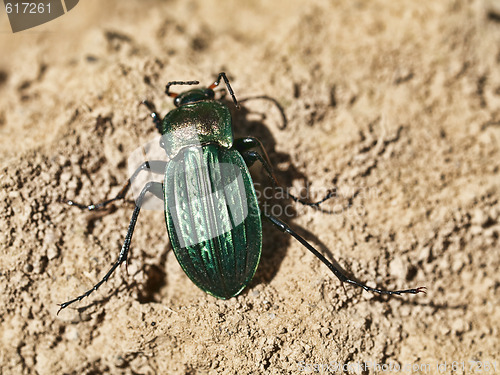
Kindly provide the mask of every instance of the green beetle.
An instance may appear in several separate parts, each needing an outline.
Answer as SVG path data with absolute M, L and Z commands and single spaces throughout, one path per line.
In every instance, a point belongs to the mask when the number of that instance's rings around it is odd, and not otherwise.
M 223 79 L 237 108 L 238 103 L 225 73 L 220 73 L 217 80 L 206 89 L 194 89 L 178 94 L 170 92 L 171 85 L 196 85 L 199 81 L 172 81 L 167 84 L 165 93 L 173 98 L 177 108 L 171 111 L 161 120 L 152 103 L 148 101 L 142 102 L 152 111 L 151 116 L 162 137 L 160 143 L 168 157 L 168 161 L 151 160 L 141 164 L 116 196 L 99 204 L 85 205 L 70 200 L 66 203 L 88 210 L 98 209 L 124 197 L 135 177 L 144 170 L 164 175 L 163 182 L 147 182 L 136 200 L 136 204 L 123 245 L 117 260 L 101 281 L 85 293 L 60 305 L 59 311 L 88 296 L 106 281 L 121 263 L 126 262 L 131 240 L 140 210 L 147 193 L 151 193 L 163 200 L 166 224 L 173 250 L 179 263 L 189 278 L 202 290 L 217 298 L 226 299 L 238 295 L 252 280 L 260 260 L 262 245 L 262 216 L 280 230 L 291 235 L 322 261 L 340 280 L 373 292 L 392 295 L 425 293 L 425 287 L 413 289 L 390 291 L 373 288 L 350 278 L 280 219 L 260 210 L 256 193 L 248 167 L 258 161 L 262 164 L 274 188 L 279 186 L 272 170 L 266 153 L 260 141 L 253 137 L 233 138 L 231 115 L 227 106 L 215 98 L 215 89 Z M 319 204 L 330 198 L 331 193 L 319 202 L 311 203 L 289 194 L 290 198 L 299 203 L 317 208 Z

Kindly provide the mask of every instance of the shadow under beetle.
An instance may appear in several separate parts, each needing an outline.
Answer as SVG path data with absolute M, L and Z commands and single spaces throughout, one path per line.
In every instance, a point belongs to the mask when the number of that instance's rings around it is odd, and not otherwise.
M 85 205 L 70 201 L 66 203 L 91 211 L 104 207 L 112 202 L 124 198 L 134 178 L 142 171 L 149 170 L 164 176 L 163 183 L 148 181 L 138 196 L 126 236 L 117 260 L 103 278 L 94 287 L 83 294 L 60 305 L 59 311 L 88 296 L 102 285 L 122 263 L 126 262 L 134 229 L 146 194 L 152 193 L 163 201 L 166 224 L 173 250 L 179 263 L 187 275 L 200 289 L 217 298 L 226 299 L 238 295 L 252 280 L 260 260 L 262 244 L 262 218 L 269 221 L 281 231 L 291 235 L 323 262 L 341 282 L 346 282 L 362 288 L 367 291 L 392 295 L 425 293 L 425 287 L 393 291 L 377 289 L 351 279 L 310 244 L 280 219 L 260 210 L 255 189 L 248 168 L 256 162 L 261 163 L 274 188 L 279 186 L 264 148 L 258 139 L 251 137 L 233 139 L 231 117 L 228 107 L 215 97 L 215 89 L 223 79 L 236 107 L 239 105 L 225 73 L 220 73 L 217 80 L 206 89 L 192 89 L 179 94 L 170 92 L 171 85 L 197 85 L 199 81 L 172 81 L 167 84 L 165 93 L 174 99 L 175 109 L 171 111 L 161 120 L 153 104 L 148 101 L 142 102 L 152 111 L 151 116 L 156 127 L 162 136 L 160 144 L 169 157 L 169 161 L 150 160 L 142 164 L 129 179 L 117 196 L 98 204 Z M 290 194 L 291 199 L 299 203 L 317 208 L 324 201 L 331 198 L 332 194 L 315 203 L 305 201 Z

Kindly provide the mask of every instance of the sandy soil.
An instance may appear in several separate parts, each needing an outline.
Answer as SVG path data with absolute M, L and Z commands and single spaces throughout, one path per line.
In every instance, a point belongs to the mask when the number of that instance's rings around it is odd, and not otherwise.
M 85 0 L 65 16 L 37 28 L 12 35 L 5 15 L 0 21 L 0 184 L 0 352 L 1 374 L 243 374 L 334 373 L 338 364 L 352 373 L 396 372 L 394 368 L 374 369 L 374 364 L 412 366 L 413 373 L 474 373 L 482 363 L 484 374 L 500 370 L 500 278 L 499 274 L 500 188 L 500 27 L 497 2 L 469 1 L 254 1 L 107 1 Z M 326 208 L 343 207 L 354 193 L 352 208 L 334 216 L 286 202 L 297 213 L 286 220 L 324 253 L 361 281 L 387 288 L 427 286 L 428 295 L 383 298 L 346 285 L 345 291 L 326 267 L 296 241 L 266 225 L 262 260 L 252 284 L 238 297 L 223 302 L 201 292 L 183 273 L 171 251 L 161 211 L 142 211 L 132 244 L 128 274 L 123 267 L 95 294 L 56 315 L 60 303 L 79 294 L 99 281 L 118 254 L 134 206 L 131 202 L 119 203 L 104 212 L 86 213 L 60 202 L 67 198 L 92 203 L 114 196 L 127 178 L 127 159 L 131 152 L 157 135 L 146 108 L 138 104 L 145 98 L 153 99 L 164 114 L 174 107 L 163 94 L 165 83 L 172 80 L 199 80 L 208 86 L 222 70 L 226 71 L 239 98 L 266 94 L 283 105 L 289 125 L 282 130 L 280 113 L 271 101 L 250 99 L 234 117 L 235 134 L 259 136 L 267 148 L 280 180 L 298 194 L 308 185 L 313 198 L 336 185 L 341 193 L 336 200 L 325 203 Z

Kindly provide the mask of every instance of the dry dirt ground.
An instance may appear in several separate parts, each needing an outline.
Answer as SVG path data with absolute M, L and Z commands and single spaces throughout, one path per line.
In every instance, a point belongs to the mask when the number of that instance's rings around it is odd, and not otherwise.
M 63 17 L 36 28 L 12 35 L 4 12 L 0 24 L 0 183 L 0 374 L 242 374 L 335 373 L 341 365 L 350 373 L 396 373 L 399 365 L 407 373 L 489 373 L 500 372 L 500 278 L 499 274 L 500 188 L 500 22 L 500 5 L 492 1 L 319 1 L 109 1 L 85 0 Z M 283 217 L 324 254 L 360 280 L 389 289 L 426 286 L 428 293 L 386 299 L 340 283 L 328 269 L 296 241 L 265 224 L 262 261 L 254 279 L 240 296 L 222 302 L 202 292 L 184 275 L 169 245 L 162 211 L 142 211 L 133 240 L 128 271 L 123 266 L 95 294 L 57 314 L 58 304 L 81 293 L 101 279 L 118 254 L 134 207 L 130 198 L 102 212 L 88 213 L 62 203 L 65 198 L 94 203 L 116 195 L 128 175 L 127 160 L 132 151 L 157 135 L 146 108 L 138 104 L 146 97 L 156 102 L 163 115 L 174 107 L 162 90 L 170 80 L 198 80 L 209 85 L 220 71 L 226 71 L 239 99 L 265 94 L 282 105 L 289 123 L 284 130 L 277 106 L 270 100 L 247 100 L 240 111 L 232 110 L 236 135 L 257 135 L 265 144 L 279 179 L 297 194 L 308 186 L 313 199 L 336 185 L 339 197 L 323 205 L 328 209 L 353 206 L 332 216 L 285 201 L 279 206 L 290 210 Z

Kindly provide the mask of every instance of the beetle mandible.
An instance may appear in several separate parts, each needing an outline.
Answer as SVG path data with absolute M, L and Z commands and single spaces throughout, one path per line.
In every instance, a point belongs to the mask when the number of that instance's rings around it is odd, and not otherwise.
M 393 295 L 425 293 L 426 287 L 393 291 L 374 288 L 350 278 L 282 220 L 260 209 L 251 176 L 248 168 L 257 162 L 262 164 L 274 188 L 279 186 L 262 143 L 256 137 L 233 138 L 230 110 L 224 103 L 215 99 L 215 89 L 223 79 L 237 109 L 239 105 L 226 75 L 223 71 L 214 83 L 203 89 L 192 89 L 179 94 L 170 92 L 171 85 L 198 85 L 199 81 L 173 81 L 166 84 L 165 94 L 174 98 L 175 109 L 169 112 L 162 120 L 151 102 L 143 101 L 150 111 L 154 123 L 161 135 L 161 146 L 169 156 L 169 161 L 150 160 L 140 165 L 116 196 L 98 204 L 85 205 L 69 200 L 67 204 L 91 211 L 102 208 L 113 202 L 124 198 L 133 180 L 141 171 L 147 170 L 164 175 L 163 182 L 148 182 L 139 194 L 119 256 L 105 276 L 92 288 L 80 296 L 61 304 L 59 311 L 88 296 L 102 285 L 122 263 L 126 263 L 132 236 L 145 195 L 151 193 L 163 200 L 166 225 L 173 250 L 179 263 L 186 274 L 200 289 L 217 298 L 226 299 L 238 295 L 251 281 L 259 263 L 262 246 L 262 219 L 269 221 L 281 231 L 292 236 L 324 263 L 342 283 L 349 283 L 370 292 Z M 308 206 L 317 207 L 333 195 L 328 194 L 325 198 L 314 204 L 288 194 L 294 201 Z

